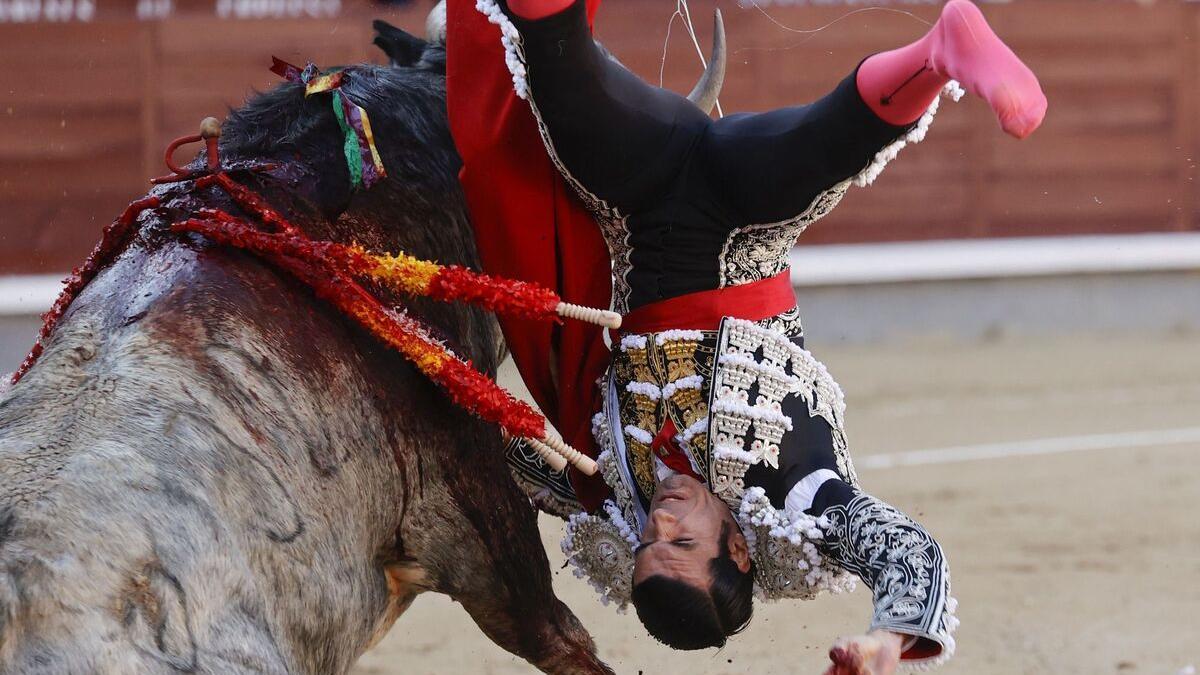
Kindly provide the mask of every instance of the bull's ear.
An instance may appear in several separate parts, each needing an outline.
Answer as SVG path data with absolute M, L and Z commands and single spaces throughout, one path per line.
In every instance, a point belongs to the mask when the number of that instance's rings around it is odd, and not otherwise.
M 426 42 L 382 20 L 374 20 L 373 26 L 377 34 L 373 43 L 383 50 L 390 60 L 391 65 L 405 67 L 414 65 L 421 59 L 426 47 Z

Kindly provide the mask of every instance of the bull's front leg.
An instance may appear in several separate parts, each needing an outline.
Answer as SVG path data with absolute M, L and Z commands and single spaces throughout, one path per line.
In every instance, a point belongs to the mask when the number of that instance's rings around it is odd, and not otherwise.
M 410 513 L 400 535 L 406 552 L 418 560 L 432 590 L 448 594 L 461 603 L 484 633 L 495 643 L 547 673 L 612 673 L 596 654 L 594 641 L 575 615 L 554 594 L 548 560 L 538 535 L 535 512 L 522 492 L 512 480 L 503 459 L 500 435 L 491 427 L 472 424 L 478 428 L 471 439 L 455 438 L 454 458 L 441 461 L 436 469 L 440 479 L 431 485 L 429 465 L 423 473 L 424 492 L 418 510 Z

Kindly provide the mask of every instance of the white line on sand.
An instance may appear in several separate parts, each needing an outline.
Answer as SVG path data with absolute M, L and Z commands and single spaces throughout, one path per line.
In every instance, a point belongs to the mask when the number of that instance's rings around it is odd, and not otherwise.
M 855 460 L 856 468 L 871 470 L 897 467 L 952 463 L 1020 456 L 1040 455 L 1082 451 L 1200 443 L 1200 426 L 1173 429 L 1151 430 L 1118 433 L 1035 439 L 1026 441 L 972 445 L 864 456 Z

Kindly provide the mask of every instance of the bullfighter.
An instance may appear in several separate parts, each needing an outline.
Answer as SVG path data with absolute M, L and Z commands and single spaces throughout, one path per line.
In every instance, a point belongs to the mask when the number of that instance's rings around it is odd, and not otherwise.
M 853 185 L 869 185 L 901 148 L 923 139 L 943 94 L 977 94 L 991 106 L 1004 132 L 1022 139 L 1039 127 L 1048 105 L 1035 76 L 993 32 L 977 7 L 965 0 L 951 0 L 927 35 L 907 46 L 868 57 L 827 95 L 812 104 L 715 119 L 682 96 L 645 83 L 594 42 L 590 26 L 598 3 L 581 0 L 451 0 L 447 6 L 448 102 L 453 134 L 464 163 L 461 175 L 486 271 L 548 283 L 574 301 L 608 305 L 625 316 L 608 349 L 599 331 L 581 326 L 540 327 L 509 319 L 502 326 L 529 389 L 569 441 L 599 457 L 601 481 L 571 473 L 553 474 L 517 442 L 510 447 L 510 464 L 541 507 L 567 519 L 563 551 L 608 603 L 631 604 L 651 635 L 677 650 L 719 647 L 750 622 L 754 594 L 764 599 L 802 598 L 849 588 L 857 576 L 874 594 L 874 611 L 867 633 L 835 641 L 828 675 L 892 673 L 898 665 L 936 665 L 953 655 L 956 620 L 946 556 L 925 527 L 861 489 L 847 449 L 842 390 L 807 349 L 788 270 L 788 253 L 804 229 L 833 209 Z

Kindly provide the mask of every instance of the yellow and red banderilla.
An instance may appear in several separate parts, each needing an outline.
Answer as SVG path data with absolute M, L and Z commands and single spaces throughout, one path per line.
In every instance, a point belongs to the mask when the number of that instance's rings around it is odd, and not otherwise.
M 310 240 L 294 229 L 288 234 L 264 232 L 221 210 L 201 209 L 199 216 L 172 224 L 173 232 L 195 232 L 219 244 L 236 247 L 261 256 L 301 280 L 321 297 L 411 362 L 419 371 L 441 386 L 455 403 L 482 418 L 500 425 L 507 433 L 525 438 L 531 447 L 555 470 L 561 470 L 568 462 L 589 476 L 597 470 L 595 461 L 566 444 L 541 415 L 528 404 L 517 399 L 431 335 L 415 317 L 387 307 L 352 277 L 375 278 L 407 293 L 449 300 L 475 301 L 486 308 L 538 318 L 559 317 L 557 294 L 535 285 L 486 277 L 460 268 L 438 265 L 407 256 L 371 254 L 357 246 Z M 446 280 L 460 280 L 470 274 L 498 288 L 522 287 L 524 302 L 510 304 Z

